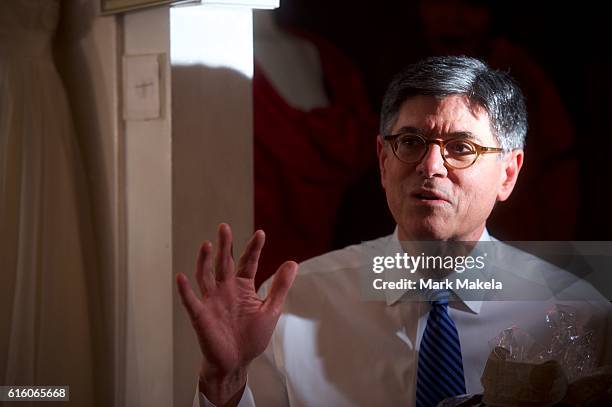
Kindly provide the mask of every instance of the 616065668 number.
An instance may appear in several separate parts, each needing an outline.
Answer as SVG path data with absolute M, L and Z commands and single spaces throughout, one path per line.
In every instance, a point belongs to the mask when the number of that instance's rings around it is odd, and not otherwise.
M 0 401 L 69 401 L 69 386 L 0 386 Z

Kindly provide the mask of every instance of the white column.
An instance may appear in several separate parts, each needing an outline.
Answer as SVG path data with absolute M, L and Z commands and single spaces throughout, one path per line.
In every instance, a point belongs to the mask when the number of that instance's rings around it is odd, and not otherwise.
M 172 345 L 173 341 L 172 262 L 172 181 L 171 116 L 169 92 L 170 78 L 168 59 L 170 46 L 169 25 L 169 11 L 166 6 L 125 14 L 124 19 L 124 56 L 150 54 L 157 54 L 159 58 L 159 82 L 161 111 L 159 117 L 146 120 L 126 120 L 124 145 L 126 206 L 126 266 L 125 382 L 125 406 L 135 407 L 146 406 L 172 406 L 173 372 Z M 122 87 L 146 85 L 138 83 L 125 83 L 125 76 Z M 127 103 L 124 96 L 122 103 Z

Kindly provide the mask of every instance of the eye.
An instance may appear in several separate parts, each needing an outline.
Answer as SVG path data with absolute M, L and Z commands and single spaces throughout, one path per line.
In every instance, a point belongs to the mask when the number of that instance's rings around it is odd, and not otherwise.
M 422 146 L 424 144 L 422 139 L 420 137 L 413 135 L 405 135 L 398 138 L 398 147 L 405 148 L 414 148 Z
M 475 147 L 470 142 L 462 140 L 452 140 L 446 144 L 446 149 L 448 154 L 455 155 L 470 155 L 475 153 Z

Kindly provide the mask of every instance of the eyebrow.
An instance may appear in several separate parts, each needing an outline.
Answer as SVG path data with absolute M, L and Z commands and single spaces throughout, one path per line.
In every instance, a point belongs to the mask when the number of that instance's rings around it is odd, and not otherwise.
M 422 129 L 410 126 L 402 126 L 395 134 L 410 133 L 420 135 L 425 137 L 429 135 L 429 132 Z M 468 131 L 460 131 L 458 132 L 454 132 L 448 133 L 443 136 L 447 137 L 454 138 L 468 139 L 477 141 L 478 139 L 474 134 Z

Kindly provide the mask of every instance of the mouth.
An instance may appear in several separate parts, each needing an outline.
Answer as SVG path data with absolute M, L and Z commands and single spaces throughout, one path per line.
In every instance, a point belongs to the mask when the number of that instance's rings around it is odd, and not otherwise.
M 410 195 L 419 202 L 425 204 L 433 205 L 442 204 L 446 204 L 450 203 L 446 196 L 437 190 L 421 188 Z

